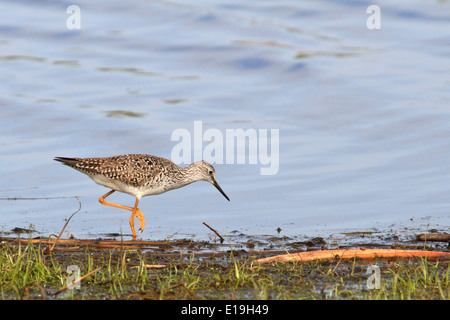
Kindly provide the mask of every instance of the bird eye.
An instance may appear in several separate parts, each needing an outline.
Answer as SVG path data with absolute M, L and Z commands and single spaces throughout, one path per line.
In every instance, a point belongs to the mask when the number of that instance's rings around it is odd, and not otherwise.
M 211 169 L 209 172 L 210 176 L 213 172 Z

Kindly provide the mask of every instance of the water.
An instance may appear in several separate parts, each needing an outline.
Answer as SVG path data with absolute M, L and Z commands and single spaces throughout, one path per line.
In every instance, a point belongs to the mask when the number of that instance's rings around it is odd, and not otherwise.
M 450 3 L 445 1 L 400 1 L 381 5 L 381 30 L 369 30 L 366 25 L 368 2 L 305 1 L 257 1 L 244 4 L 240 1 L 136 1 L 121 2 L 101 1 L 79 1 L 81 30 L 69 30 L 66 25 L 68 1 L 3 1 L 0 5 L 0 77 L 1 81 L 0 116 L 0 231 L 7 232 L 16 227 L 27 228 L 32 225 L 37 236 L 59 233 L 67 218 L 78 209 L 77 195 L 82 203 L 81 210 L 72 218 L 67 231 L 77 237 L 94 238 L 120 232 L 129 235 L 129 212 L 99 205 L 97 199 L 108 191 L 85 176 L 52 160 L 56 156 L 92 157 L 132 153 L 147 153 L 169 158 L 177 142 L 170 139 L 175 129 L 184 128 L 193 133 L 194 121 L 202 121 L 203 130 L 216 129 L 223 133 L 228 129 L 279 129 L 279 169 L 276 175 L 260 176 L 260 164 L 215 164 L 217 180 L 231 199 L 227 202 L 216 189 L 204 182 L 154 197 L 142 198 L 140 207 L 148 223 L 142 239 L 189 238 L 203 239 L 214 236 L 201 222 L 205 222 L 223 234 L 308 236 L 353 230 L 397 230 L 435 228 L 447 231 L 450 224 L 450 142 L 450 62 Z M 134 199 L 128 195 L 113 194 L 110 201 L 132 206 Z M 7 200 L 14 197 L 40 200 Z

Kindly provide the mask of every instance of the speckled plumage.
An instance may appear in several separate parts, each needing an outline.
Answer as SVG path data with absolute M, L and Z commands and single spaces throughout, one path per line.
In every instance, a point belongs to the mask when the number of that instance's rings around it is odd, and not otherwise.
M 59 157 L 55 159 L 89 176 L 97 183 L 119 191 L 132 194 L 141 197 L 146 195 L 157 194 L 168 191 L 175 181 L 179 181 L 182 177 L 182 169 L 171 161 L 157 156 L 136 154 L 124 155 L 103 158 L 65 158 Z M 130 189 L 136 191 L 132 192 L 125 187 L 117 182 L 116 186 L 106 183 L 106 179 L 119 182 L 124 184 Z M 151 191 L 159 191 L 156 193 Z
M 133 239 L 135 238 L 134 225 L 134 217 L 136 214 L 140 221 L 141 230 L 145 224 L 143 222 L 144 218 L 137 206 L 141 197 L 160 194 L 170 190 L 176 189 L 197 181 L 203 180 L 212 183 L 222 194 L 228 201 L 229 199 L 215 180 L 215 171 L 212 165 L 204 161 L 195 162 L 184 168 L 180 167 L 168 159 L 151 155 L 139 154 L 129 154 L 103 158 L 75 158 L 57 157 L 54 159 L 87 175 L 96 183 L 112 189 L 111 191 L 99 199 L 102 204 L 113 206 L 134 211 L 130 223 L 133 234 Z M 106 202 L 104 199 L 115 191 L 131 194 L 136 197 L 136 202 L 134 208 L 124 206 Z

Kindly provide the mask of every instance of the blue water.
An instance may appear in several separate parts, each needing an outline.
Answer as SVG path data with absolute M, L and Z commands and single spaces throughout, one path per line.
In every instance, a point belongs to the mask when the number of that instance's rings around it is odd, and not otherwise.
M 112 233 L 129 234 L 129 212 L 100 205 L 97 198 L 109 191 L 82 174 L 51 160 L 56 156 L 96 157 L 130 153 L 147 153 L 169 158 L 177 142 L 170 139 L 176 129 L 186 129 L 194 135 L 194 121 L 201 121 L 203 130 L 213 129 L 225 135 L 226 129 L 279 130 L 279 169 L 275 175 L 261 175 L 262 163 L 250 164 L 248 152 L 245 164 L 227 163 L 215 164 L 217 181 L 232 200 L 227 202 L 214 187 L 203 182 L 157 196 L 141 199 L 140 207 L 146 218 L 147 226 L 140 239 L 188 238 L 207 239 L 214 236 L 201 222 L 205 222 L 223 234 L 308 236 L 355 230 L 448 230 L 450 225 L 450 17 L 450 3 L 439 1 L 398 1 L 381 4 L 381 29 L 369 30 L 366 24 L 369 2 L 325 1 L 146 1 L 77 1 L 80 11 L 80 29 L 67 29 L 69 1 L 3 1 L 0 5 L 0 177 L 0 231 L 6 233 L 15 227 L 28 228 L 31 224 L 37 236 L 59 233 L 67 218 L 78 209 L 77 195 L 83 206 L 70 222 L 65 233 L 80 237 L 96 238 Z M 133 196 L 114 194 L 108 199 L 126 205 L 134 205 Z

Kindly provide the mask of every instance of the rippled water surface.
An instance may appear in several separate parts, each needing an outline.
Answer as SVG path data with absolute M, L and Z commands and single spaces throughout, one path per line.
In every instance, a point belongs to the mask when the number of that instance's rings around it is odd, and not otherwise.
M 97 199 L 108 191 L 82 174 L 51 160 L 56 156 L 96 157 L 130 153 L 147 153 L 170 158 L 178 142 L 171 139 L 176 129 L 185 129 L 192 134 L 191 155 L 208 146 L 208 141 L 194 142 L 194 123 L 199 120 L 204 134 L 209 128 L 224 135 L 227 129 L 279 130 L 279 171 L 272 175 L 261 175 L 262 160 L 258 157 L 256 165 L 249 162 L 249 149 L 244 164 L 226 161 L 225 140 L 221 164 L 215 164 L 217 180 L 232 201 L 227 202 L 214 187 L 203 182 L 157 196 L 141 199 L 140 208 L 146 217 L 147 227 L 140 237 L 146 239 L 177 237 L 207 238 L 214 236 L 201 222 L 206 222 L 224 235 L 251 234 L 298 236 L 354 230 L 429 228 L 447 230 L 450 225 L 450 17 L 450 1 L 398 1 L 381 4 L 381 30 L 369 30 L 366 26 L 368 1 L 141 1 L 79 1 L 81 29 L 67 29 L 67 1 L 3 1 L 0 5 L 0 151 L 0 231 L 7 232 L 15 227 L 28 228 L 31 224 L 38 236 L 58 233 L 65 221 L 78 208 L 77 195 L 83 205 L 66 230 L 76 237 L 98 237 L 113 233 L 129 234 L 129 212 L 99 205 Z M 134 197 L 115 193 L 109 200 L 127 205 L 134 205 Z

